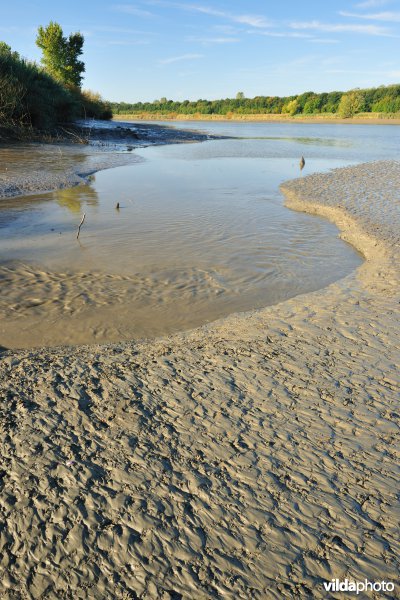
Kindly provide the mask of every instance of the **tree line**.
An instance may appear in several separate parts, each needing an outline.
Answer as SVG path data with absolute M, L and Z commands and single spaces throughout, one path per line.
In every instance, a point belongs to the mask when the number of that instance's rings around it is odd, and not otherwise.
M 298 115 L 337 114 L 341 117 L 347 118 L 359 113 L 395 113 L 400 111 L 400 84 L 392 85 L 366 89 L 356 89 L 346 92 L 334 91 L 326 93 L 315 93 L 311 91 L 296 95 L 286 97 L 270 96 L 257 96 L 253 98 L 245 98 L 243 92 L 238 92 L 235 98 L 230 98 L 218 100 L 210 100 L 200 99 L 196 101 L 187 100 L 179 102 L 164 98 L 150 102 L 129 103 L 125 102 L 110 102 L 113 114 L 154 113 L 172 113 L 188 115 L 226 115 L 279 114 Z
M 42 59 L 39 65 L 22 57 L 4 42 L 0 42 L 0 126 L 16 131 L 17 129 L 24 130 L 31 128 L 45 130 L 51 130 L 59 124 L 68 122 L 83 117 L 112 118 L 111 107 L 96 92 L 82 91 L 81 87 L 85 65 L 80 59 L 82 53 L 84 38 L 78 31 L 66 37 L 60 25 L 51 21 L 47 27 L 39 27 L 35 44 L 42 50 Z

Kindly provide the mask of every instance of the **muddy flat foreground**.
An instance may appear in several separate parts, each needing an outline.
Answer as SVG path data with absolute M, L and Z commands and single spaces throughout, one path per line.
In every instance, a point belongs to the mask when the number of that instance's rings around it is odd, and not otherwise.
M 1 495 L 0 558 L 1 598 L 89 598 L 204 599 L 327 598 L 323 583 L 334 578 L 395 582 L 395 591 L 378 597 L 399 598 L 399 406 L 399 298 L 400 164 L 393 162 L 378 162 L 311 176 L 284 185 L 288 207 L 324 215 L 339 225 L 344 237 L 363 253 L 367 261 L 353 274 L 327 288 L 251 313 L 234 315 L 209 326 L 151 342 L 2 353 L 0 364 L 1 426 L 0 479 Z

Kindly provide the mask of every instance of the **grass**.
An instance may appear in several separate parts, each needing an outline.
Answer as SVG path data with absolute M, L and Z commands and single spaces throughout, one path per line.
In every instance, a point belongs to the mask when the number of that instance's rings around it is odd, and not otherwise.
M 336 113 L 319 113 L 308 115 L 303 114 L 292 116 L 288 114 L 268 114 L 264 113 L 256 114 L 239 114 L 231 112 L 225 115 L 196 113 L 192 114 L 182 114 L 174 112 L 159 113 L 143 112 L 113 115 L 115 120 L 155 120 L 159 121 L 168 120 L 178 120 L 224 121 L 228 120 L 237 121 L 276 121 L 299 122 L 372 122 L 380 121 L 382 122 L 393 122 L 400 121 L 400 112 L 394 113 L 359 113 L 350 118 L 343 118 Z

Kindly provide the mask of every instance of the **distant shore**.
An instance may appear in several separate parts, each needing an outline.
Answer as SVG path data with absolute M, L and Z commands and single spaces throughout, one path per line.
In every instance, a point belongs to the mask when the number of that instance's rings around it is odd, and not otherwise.
M 382 113 L 362 113 L 351 118 L 343 118 L 333 115 L 323 115 L 305 116 L 301 115 L 292 117 L 284 114 L 240 114 L 220 115 L 214 114 L 210 115 L 197 113 L 193 114 L 163 113 L 135 113 L 133 114 L 118 114 L 113 116 L 113 121 L 216 121 L 243 122 L 241 121 L 262 122 L 326 124 L 337 124 L 400 125 L 400 117 L 393 117 L 383 116 Z

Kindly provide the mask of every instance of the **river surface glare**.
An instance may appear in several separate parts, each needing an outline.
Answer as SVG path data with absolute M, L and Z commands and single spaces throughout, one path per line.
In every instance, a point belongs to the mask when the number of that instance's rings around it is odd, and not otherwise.
M 399 150 L 397 126 L 184 122 L 175 126 L 233 138 L 193 143 L 135 148 L 132 152 L 122 145 L 113 151 L 132 163 L 97 172 L 89 183 L 51 192 L 0 200 L 0 345 L 7 348 L 84 343 L 99 343 L 162 335 L 200 325 L 238 311 L 246 311 L 282 301 L 293 296 L 321 288 L 347 275 L 361 263 L 361 257 L 348 245 L 339 239 L 336 227 L 321 218 L 291 211 L 284 207 L 279 185 L 286 180 L 365 161 L 394 158 Z M 37 170 L 51 168 L 51 157 L 47 154 L 43 165 L 43 150 L 32 148 L 30 160 L 37 161 Z M 60 170 L 60 152 L 54 152 L 54 169 Z M 78 240 L 77 229 L 84 212 L 86 217 Z M 301 173 L 299 161 L 302 154 L 307 162 Z M 14 150 L 13 159 L 18 166 L 18 153 Z M 90 147 L 78 152 L 91 154 Z

